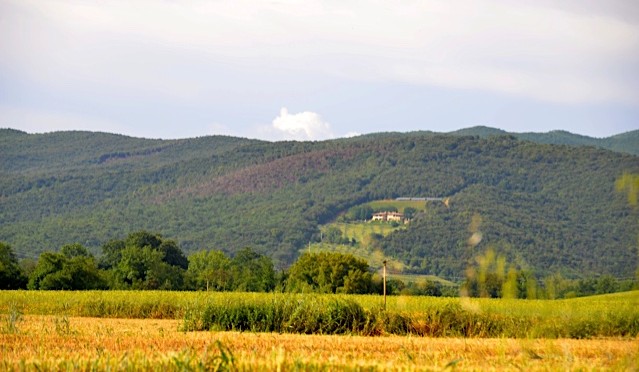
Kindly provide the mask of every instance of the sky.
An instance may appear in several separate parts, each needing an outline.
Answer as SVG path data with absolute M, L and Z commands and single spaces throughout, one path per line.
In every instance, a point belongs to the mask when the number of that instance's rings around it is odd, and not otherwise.
M 480 125 L 516 132 L 545 132 L 557 129 L 599 138 L 639 129 L 639 2 L 635 0 L 421 0 L 249 1 L 151 0 L 67 1 L 55 0 L 0 0 L 0 126 L 36 133 L 66 130 L 90 130 L 150 138 L 186 138 L 217 134 L 269 140 L 321 140 L 376 132 L 429 130 L 440 133 Z

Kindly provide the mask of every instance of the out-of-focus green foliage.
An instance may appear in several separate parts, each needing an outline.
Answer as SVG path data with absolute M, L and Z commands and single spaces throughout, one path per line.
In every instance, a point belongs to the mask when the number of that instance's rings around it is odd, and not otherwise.
M 624 173 L 616 182 L 616 187 L 617 191 L 621 192 L 627 195 L 628 203 L 632 206 L 637 206 L 638 202 L 639 194 L 639 174 L 634 174 Z

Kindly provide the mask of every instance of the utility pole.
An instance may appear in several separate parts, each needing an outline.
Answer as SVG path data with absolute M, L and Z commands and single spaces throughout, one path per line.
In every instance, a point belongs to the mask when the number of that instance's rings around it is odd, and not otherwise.
M 383 262 L 383 287 L 384 305 L 384 312 L 386 309 L 386 303 L 387 305 L 386 296 L 386 266 L 387 262 L 385 259 Z

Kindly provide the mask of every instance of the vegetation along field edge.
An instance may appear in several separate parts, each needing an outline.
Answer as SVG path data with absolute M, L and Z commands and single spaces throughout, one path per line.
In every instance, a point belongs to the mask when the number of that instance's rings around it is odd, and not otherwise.
M 444 298 L 401 296 L 389 298 L 385 311 L 382 297 L 369 295 L 343 295 L 185 292 L 149 291 L 85 291 L 79 292 L 37 291 L 2 291 L 0 295 L 0 311 L 6 332 L 12 320 L 26 314 L 127 318 L 157 318 L 180 319 L 183 331 L 206 330 L 322 334 L 380 335 L 389 334 L 449 337 L 569 338 L 616 337 L 639 337 L 639 291 L 565 300 L 527 300 Z

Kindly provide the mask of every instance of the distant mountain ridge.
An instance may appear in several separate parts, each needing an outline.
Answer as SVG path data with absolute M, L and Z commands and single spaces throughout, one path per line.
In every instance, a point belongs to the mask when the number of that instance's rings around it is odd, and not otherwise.
M 597 138 L 576 134 L 562 130 L 555 130 L 548 132 L 525 132 L 521 133 L 513 132 L 508 132 L 501 129 L 484 126 L 474 126 L 471 127 L 449 132 L 418 131 L 414 133 L 433 135 L 440 135 L 445 134 L 461 136 L 477 136 L 484 138 L 491 136 L 508 135 L 513 136 L 519 139 L 537 143 L 576 146 L 589 146 L 598 147 L 613 151 L 639 155 L 639 129 L 603 138 Z M 3 138 L 24 136 L 29 134 L 23 131 L 9 128 L 0 128 L 0 137 Z M 382 133 L 363 134 L 364 137 L 376 137 L 402 134 L 398 132 Z M 131 139 L 137 139 L 134 137 L 130 137 L 121 135 L 105 133 L 99 133 L 108 136 L 118 136 Z M 167 140 L 169 141 L 187 141 L 190 139 L 179 139 L 181 140 Z M 137 138 L 146 141 L 154 141 L 154 140 Z M 202 138 L 217 137 L 218 136 L 206 136 Z M 85 132 L 88 133 L 97 134 L 100 132 Z M 166 140 L 155 140 L 156 141 L 168 141 Z M 404 134 L 410 134 L 410 132 Z
M 452 132 L 449 134 L 478 136 L 483 138 L 496 135 L 511 135 L 519 139 L 537 143 L 576 146 L 591 146 L 603 148 L 613 151 L 639 155 L 639 130 L 630 131 L 604 138 L 595 138 L 581 135 L 562 130 L 556 130 L 545 133 L 539 133 L 531 132 L 519 133 L 507 132 L 503 130 L 484 126 L 476 126 Z
M 358 204 L 403 196 L 433 196 L 450 198 L 450 207 L 432 203 L 406 230 L 384 238 L 370 237 L 383 254 L 404 262 L 407 271 L 459 278 L 469 263 L 490 246 L 517 264 L 542 275 L 558 272 L 570 277 L 607 274 L 623 277 L 633 276 L 637 266 L 636 222 L 638 212 L 628 206 L 624 196 L 615 192 L 614 181 L 625 172 L 639 173 L 638 156 L 595 147 L 581 137 L 559 132 L 545 133 L 547 140 L 562 140 L 561 145 L 538 143 L 483 126 L 446 134 L 429 132 L 382 133 L 318 142 L 270 142 L 222 136 L 213 136 L 174 140 L 143 139 L 111 134 L 75 131 L 35 134 L 6 129 L 0 130 L 0 240 L 12 245 L 20 257 L 35 257 L 45 250 L 56 250 L 68 243 L 79 242 L 98 255 L 102 244 L 142 228 L 176 240 L 188 253 L 203 249 L 221 249 L 231 254 L 248 245 L 271 256 L 282 268 L 293 262 L 301 248 L 322 238 L 318 227 Z M 600 140 L 617 149 L 635 145 L 638 135 L 636 131 Z M 471 225 L 481 230 L 482 238 L 477 246 L 468 245 Z

